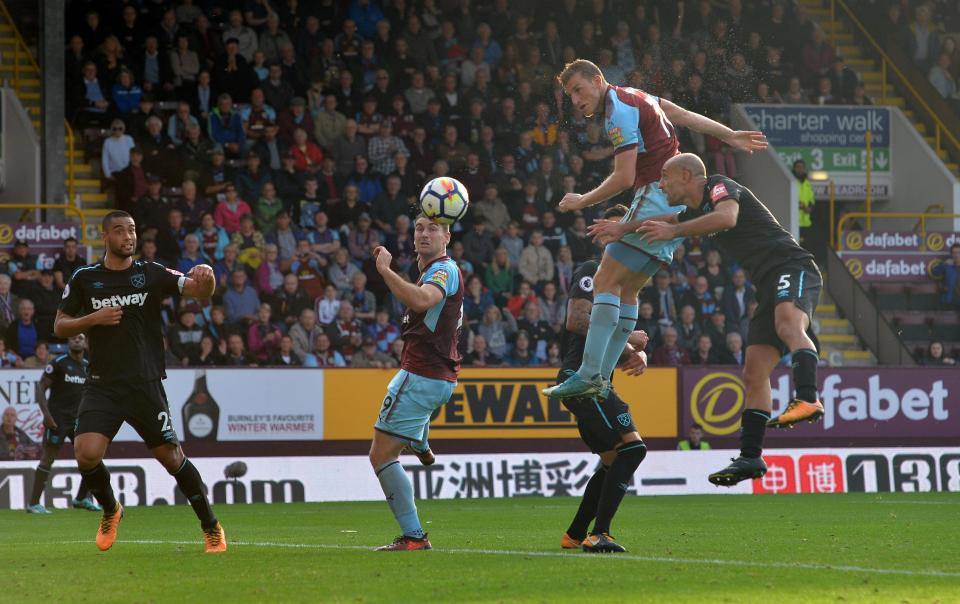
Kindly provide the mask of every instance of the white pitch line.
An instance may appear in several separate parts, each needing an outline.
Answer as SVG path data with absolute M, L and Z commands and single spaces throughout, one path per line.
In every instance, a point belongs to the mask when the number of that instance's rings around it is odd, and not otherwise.
M 960 578 L 960 572 L 929 570 L 893 569 L 813 563 L 768 561 L 758 562 L 742 560 L 681 558 L 628 554 L 593 555 L 548 551 L 523 551 L 490 549 L 434 548 L 438 553 L 534 557 L 622 560 L 663 563 L 742 567 L 813 570 L 890 575 Z M 267 548 L 372 551 L 374 546 L 247 541 L 228 541 L 228 546 L 245 546 Z M 117 540 L 118 544 L 151 545 L 203 545 L 198 541 L 154 540 Z M 91 543 L 89 541 L 63 541 L 59 544 Z

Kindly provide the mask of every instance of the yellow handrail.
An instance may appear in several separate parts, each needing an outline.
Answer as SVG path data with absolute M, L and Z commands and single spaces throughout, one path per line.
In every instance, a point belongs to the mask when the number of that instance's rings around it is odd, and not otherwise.
M 40 69 L 15 23 L 4 2 L 0 0 L 0 11 L 12 29 L 16 40 L 14 47 L 14 74 L 13 81 L 15 90 L 19 93 L 21 76 L 20 69 L 20 62 L 21 54 L 28 59 L 33 73 L 42 84 L 42 78 Z M 67 168 L 67 187 L 68 203 L 73 204 L 75 199 L 76 189 L 75 176 L 76 172 L 75 161 L 73 155 L 75 136 L 69 121 L 65 119 L 64 121 L 66 140 L 68 146 L 66 154 Z
M 885 219 L 907 219 L 914 218 L 918 219 L 920 227 L 921 245 L 925 247 L 926 241 L 926 220 L 944 219 L 953 220 L 960 218 L 960 214 L 949 214 L 926 212 L 852 212 L 843 215 L 838 222 L 836 230 L 837 236 L 834 249 L 840 251 L 840 244 L 844 230 L 844 226 L 847 221 L 854 218 L 867 218 L 868 220 Z
M 923 109 L 935 125 L 935 151 L 939 153 L 942 147 L 942 136 L 945 135 L 957 149 L 960 149 L 960 141 L 945 125 L 911 84 L 908 79 L 877 42 L 862 23 L 846 4 L 845 0 L 831 0 L 831 15 L 835 14 L 835 5 L 839 4 L 849 19 L 853 22 L 880 57 L 882 74 L 882 95 L 881 102 L 885 103 L 886 95 L 887 65 L 900 78 L 901 82 L 913 95 L 915 100 Z
M 84 245 L 98 245 L 102 242 L 98 239 L 87 239 L 87 218 L 83 210 L 71 204 L 45 204 L 23 203 L 0 203 L 0 210 L 9 209 L 42 210 L 63 210 L 69 214 L 74 214 L 80 219 L 81 232 L 80 243 Z

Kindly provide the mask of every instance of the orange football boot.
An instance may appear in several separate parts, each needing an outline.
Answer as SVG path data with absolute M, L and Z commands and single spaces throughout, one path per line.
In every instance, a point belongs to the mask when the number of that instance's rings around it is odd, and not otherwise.
M 96 538 L 96 545 L 102 551 L 108 550 L 115 542 L 119 524 L 123 517 L 123 507 L 118 501 L 115 508 L 110 514 L 105 510 L 99 526 Z
M 820 401 L 816 401 L 812 403 L 798 399 L 794 399 L 788 405 L 785 411 L 777 417 L 772 418 L 767 422 L 766 426 L 770 428 L 789 428 L 802 421 L 807 421 L 813 423 L 821 419 L 824 414 L 824 407 Z

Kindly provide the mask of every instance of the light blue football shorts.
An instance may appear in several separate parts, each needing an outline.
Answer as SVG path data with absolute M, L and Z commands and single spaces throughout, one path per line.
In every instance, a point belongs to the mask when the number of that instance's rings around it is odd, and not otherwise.
M 401 369 L 389 383 L 386 396 L 381 407 L 375 429 L 401 439 L 411 441 L 415 444 L 426 445 L 430 418 L 434 411 L 449 401 L 457 383 L 444 380 L 424 377 Z
M 633 232 L 623 236 L 621 240 L 608 245 L 605 249 L 612 257 L 629 268 L 633 272 L 643 272 L 649 275 L 654 275 L 661 266 L 649 261 L 654 260 L 669 264 L 672 260 L 674 251 L 683 242 L 683 238 L 664 241 L 651 242 L 643 241 L 640 234 Z M 660 188 L 657 181 L 639 188 L 636 192 L 628 213 L 620 222 L 625 222 L 681 213 L 683 206 L 670 206 L 666 196 Z

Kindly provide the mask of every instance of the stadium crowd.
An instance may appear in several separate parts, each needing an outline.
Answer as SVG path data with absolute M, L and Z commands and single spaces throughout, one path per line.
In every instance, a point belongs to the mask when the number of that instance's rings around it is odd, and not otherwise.
M 389 247 L 401 272 L 418 277 L 410 225 L 420 187 L 432 176 L 451 175 L 465 184 L 473 201 L 465 220 L 455 226 L 449 253 L 462 268 L 466 291 L 462 348 L 467 366 L 558 366 L 567 292 L 577 265 L 600 254 L 585 229 L 605 206 L 569 215 L 554 211 L 563 193 L 594 188 L 610 171 L 613 148 L 599 124 L 578 114 L 553 78 L 564 63 L 580 56 L 596 60 L 610 83 L 638 87 L 721 121 L 733 102 L 869 103 L 862 87 L 800 5 L 732 0 L 722 12 L 711 2 L 573 1 L 546 3 L 468 0 L 241 1 L 117 2 L 76 0 L 68 4 L 67 111 L 100 158 L 103 185 L 117 205 L 135 216 L 140 232 L 140 256 L 185 272 L 201 262 L 214 266 L 219 289 L 211 305 L 185 299 L 167 302 L 169 365 L 279 365 L 387 367 L 399 362 L 402 307 L 389 293 L 370 256 L 376 245 Z M 651 365 L 742 363 L 747 321 L 755 306 L 752 285 L 705 240 L 692 239 L 644 290 L 638 328 L 648 331 Z M 0 324 L 5 334 L 4 364 L 41 363 L 59 293 L 77 260 L 69 241 L 58 271 L 36 271 L 27 247 L 18 245 L 0 282 Z M 733 153 L 719 141 L 683 130 L 680 145 L 705 157 L 712 170 L 736 177 Z M 609 203 L 629 203 L 629 191 Z

